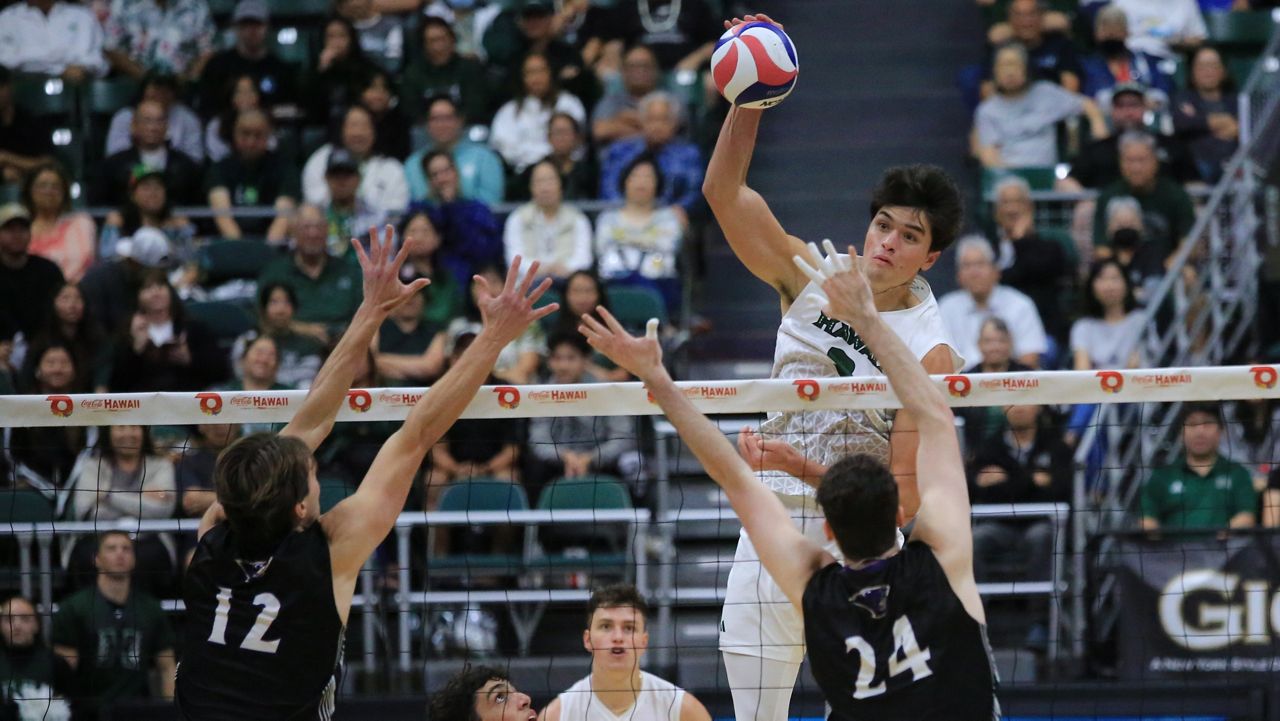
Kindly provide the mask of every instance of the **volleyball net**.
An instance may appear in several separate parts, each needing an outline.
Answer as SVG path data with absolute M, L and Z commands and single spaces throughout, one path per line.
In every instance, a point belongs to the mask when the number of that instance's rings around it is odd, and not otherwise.
M 1216 718 L 1251 718 L 1253 696 L 1209 694 L 1215 682 L 1265 686 L 1280 667 L 1280 538 L 1267 528 L 1235 529 L 1247 514 L 1255 526 L 1280 522 L 1278 455 L 1280 366 L 1251 366 L 934 376 L 956 413 L 973 503 L 976 577 L 985 602 L 998 669 L 1006 685 L 1035 684 L 1050 690 L 1082 677 L 1180 689 L 1168 699 Z M 582 650 L 583 610 L 592 590 L 611 582 L 633 583 L 652 605 L 646 666 L 704 698 L 717 717 L 732 716 L 718 648 L 720 614 L 741 525 L 640 383 L 484 386 L 421 470 L 398 524 L 361 575 L 349 624 L 345 698 L 427 693 L 466 661 L 506 664 L 518 686 L 542 705 L 585 674 L 589 658 Z M 156 598 L 165 615 L 144 633 L 173 645 L 180 660 L 181 577 L 201 512 L 212 500 L 212 469 L 218 450 L 245 432 L 280 429 L 300 407 L 306 391 L 210 391 L 195 393 L 0 396 L 7 487 L 0 495 L 0 592 L 30 599 L 41 623 L 38 643 L 62 646 L 85 639 L 70 632 L 79 594 L 92 593 L 103 567 L 102 534 L 123 529 L 132 538 L 135 588 Z M 893 409 L 900 405 L 883 377 L 680 382 L 683 392 L 730 436 L 759 427 L 766 413 Z M 354 492 L 381 444 L 425 392 L 420 388 L 351 389 L 330 440 L 316 452 L 323 510 Z M 12 679 L 0 679 L 7 698 L 23 693 L 48 700 L 101 693 L 101 708 L 132 713 L 144 692 L 119 697 L 82 675 L 78 687 L 18 690 Z M 1107 700 L 1059 691 L 1023 703 L 1064 713 L 1099 711 Z M 821 715 L 821 699 L 806 672 L 793 699 L 793 715 Z M 1199 459 L 1212 427 L 1214 456 L 1206 473 L 1195 472 L 1187 451 Z M 137 655 L 124 664 L 135 674 L 154 667 Z M 1157 521 L 1159 532 L 1143 531 L 1144 517 Z M 1212 425 L 1188 415 L 1211 410 Z

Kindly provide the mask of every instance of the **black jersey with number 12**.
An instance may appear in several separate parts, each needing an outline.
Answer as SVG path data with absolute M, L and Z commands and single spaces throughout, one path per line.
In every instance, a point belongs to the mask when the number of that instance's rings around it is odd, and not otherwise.
M 268 719 L 329 719 L 333 712 L 334 696 L 341 668 L 344 629 L 335 605 L 328 540 L 318 522 L 288 536 L 269 559 L 253 560 L 238 559 L 229 525 L 224 522 L 208 531 L 200 541 L 185 579 L 184 597 L 186 608 L 184 656 L 178 670 L 176 697 L 183 716 L 194 721 L 264 721 Z
M 806 642 L 813 674 L 832 710 L 829 721 L 989 721 L 1000 717 L 995 695 L 996 679 L 984 626 L 971 617 L 955 594 L 931 549 L 921 542 L 910 542 L 898 554 L 856 570 L 834 562 L 816 572 L 805 589 L 803 603 Z

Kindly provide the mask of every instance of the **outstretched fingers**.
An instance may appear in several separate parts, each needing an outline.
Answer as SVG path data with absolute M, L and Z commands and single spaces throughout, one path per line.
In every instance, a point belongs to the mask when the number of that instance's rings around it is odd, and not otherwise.
M 514 290 L 517 286 L 520 276 L 520 269 L 522 262 L 522 256 L 516 254 L 508 270 L 502 291 L 504 293 Z
M 607 309 L 602 306 L 597 306 L 597 310 L 603 320 L 608 328 L 612 333 L 624 336 L 629 335 L 625 329 L 617 319 Z

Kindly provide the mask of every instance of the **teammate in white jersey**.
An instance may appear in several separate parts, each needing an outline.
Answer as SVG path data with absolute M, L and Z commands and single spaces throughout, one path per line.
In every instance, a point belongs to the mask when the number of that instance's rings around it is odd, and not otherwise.
M 647 619 L 649 615 L 648 605 L 635 587 L 628 584 L 614 584 L 595 591 L 588 604 L 583 641 L 584 648 L 593 655 L 591 672 L 553 700 L 541 714 L 540 721 L 710 721 L 710 714 L 695 697 L 671 683 L 640 669 L 640 660 L 648 646 Z
M 882 375 L 874 357 L 853 327 L 823 315 L 824 295 L 791 261 L 795 255 L 807 255 L 805 242 L 786 233 L 760 194 L 745 184 L 762 111 L 734 107 L 728 114 L 706 173 L 703 191 L 733 251 L 752 273 L 778 291 L 783 315 L 775 351 L 772 377 L 803 379 L 839 376 Z M 918 274 L 932 266 L 944 249 L 956 239 L 963 217 L 961 196 L 953 181 L 937 167 L 916 165 L 888 169 L 872 193 L 871 218 L 862 250 L 867 275 L 881 316 L 931 374 L 958 372 L 963 364 L 944 329 L 930 287 Z M 743 454 L 789 510 L 801 531 L 836 554 L 839 550 L 824 537 L 821 513 L 814 499 L 814 488 L 830 463 L 849 454 L 867 453 L 881 460 L 894 473 L 907 520 L 913 517 L 920 502 L 915 481 L 917 432 L 909 412 L 811 411 L 774 414 L 761 426 L 761 439 L 748 432 L 742 440 Z M 755 548 L 743 532 L 729 578 L 719 637 L 738 721 L 779 721 L 787 718 L 790 698 L 804 653 L 803 621 L 760 563 Z M 762 14 L 726 22 L 726 27 L 756 20 L 774 22 Z

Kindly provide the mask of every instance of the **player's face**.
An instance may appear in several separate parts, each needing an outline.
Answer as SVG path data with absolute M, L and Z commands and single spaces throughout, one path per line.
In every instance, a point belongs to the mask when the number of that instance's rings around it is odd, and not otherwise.
M 587 358 L 578 349 L 567 343 L 562 343 L 556 347 L 548 359 L 548 366 L 556 383 L 575 383 L 580 382 L 586 370 Z
M 584 646 L 593 656 L 593 665 L 601 663 L 601 668 L 628 671 L 638 667 L 639 659 L 647 648 L 649 640 L 643 615 L 633 607 L 600 608 L 594 612 L 591 621 L 591 627 L 584 632 Z
M 978 346 L 982 356 L 983 363 L 991 366 L 1002 367 L 1010 361 L 1012 345 L 1008 334 L 989 324 L 985 324 L 980 333 L 978 341 Z
M 1130 186 L 1136 189 L 1144 189 L 1154 185 L 1159 167 L 1158 159 L 1153 149 L 1140 142 L 1129 142 L 1121 149 L 1120 156 L 1121 173 Z
M 1221 429 L 1217 418 L 1206 413 L 1197 412 L 1189 415 L 1183 427 L 1184 443 L 1188 456 L 1197 457 L 1204 457 L 1212 454 L 1219 448 Z
M 114 575 L 123 575 L 131 573 L 135 569 L 136 561 L 133 543 L 126 535 L 112 534 L 101 542 L 95 561 L 98 571 L 105 574 Z
M 477 693 L 475 704 L 475 715 L 482 721 L 531 721 L 537 718 L 536 712 L 531 708 L 531 699 L 528 695 L 518 692 L 508 681 L 495 679 L 487 682 Z
M 34 644 L 39 628 L 35 608 L 23 598 L 13 598 L 0 611 L 0 634 L 3 638 L 6 647 L 16 649 L 28 648 Z
M 863 249 L 864 269 L 873 289 L 880 290 L 905 284 L 918 273 L 931 267 L 941 253 L 930 251 L 931 241 L 931 230 L 925 214 L 917 209 L 898 206 L 887 206 L 880 209 L 873 219 L 867 232 Z
M 957 259 L 957 279 L 960 286 L 978 299 L 986 299 L 994 288 L 998 281 L 998 272 L 993 261 L 978 249 L 971 248 L 961 253 Z

